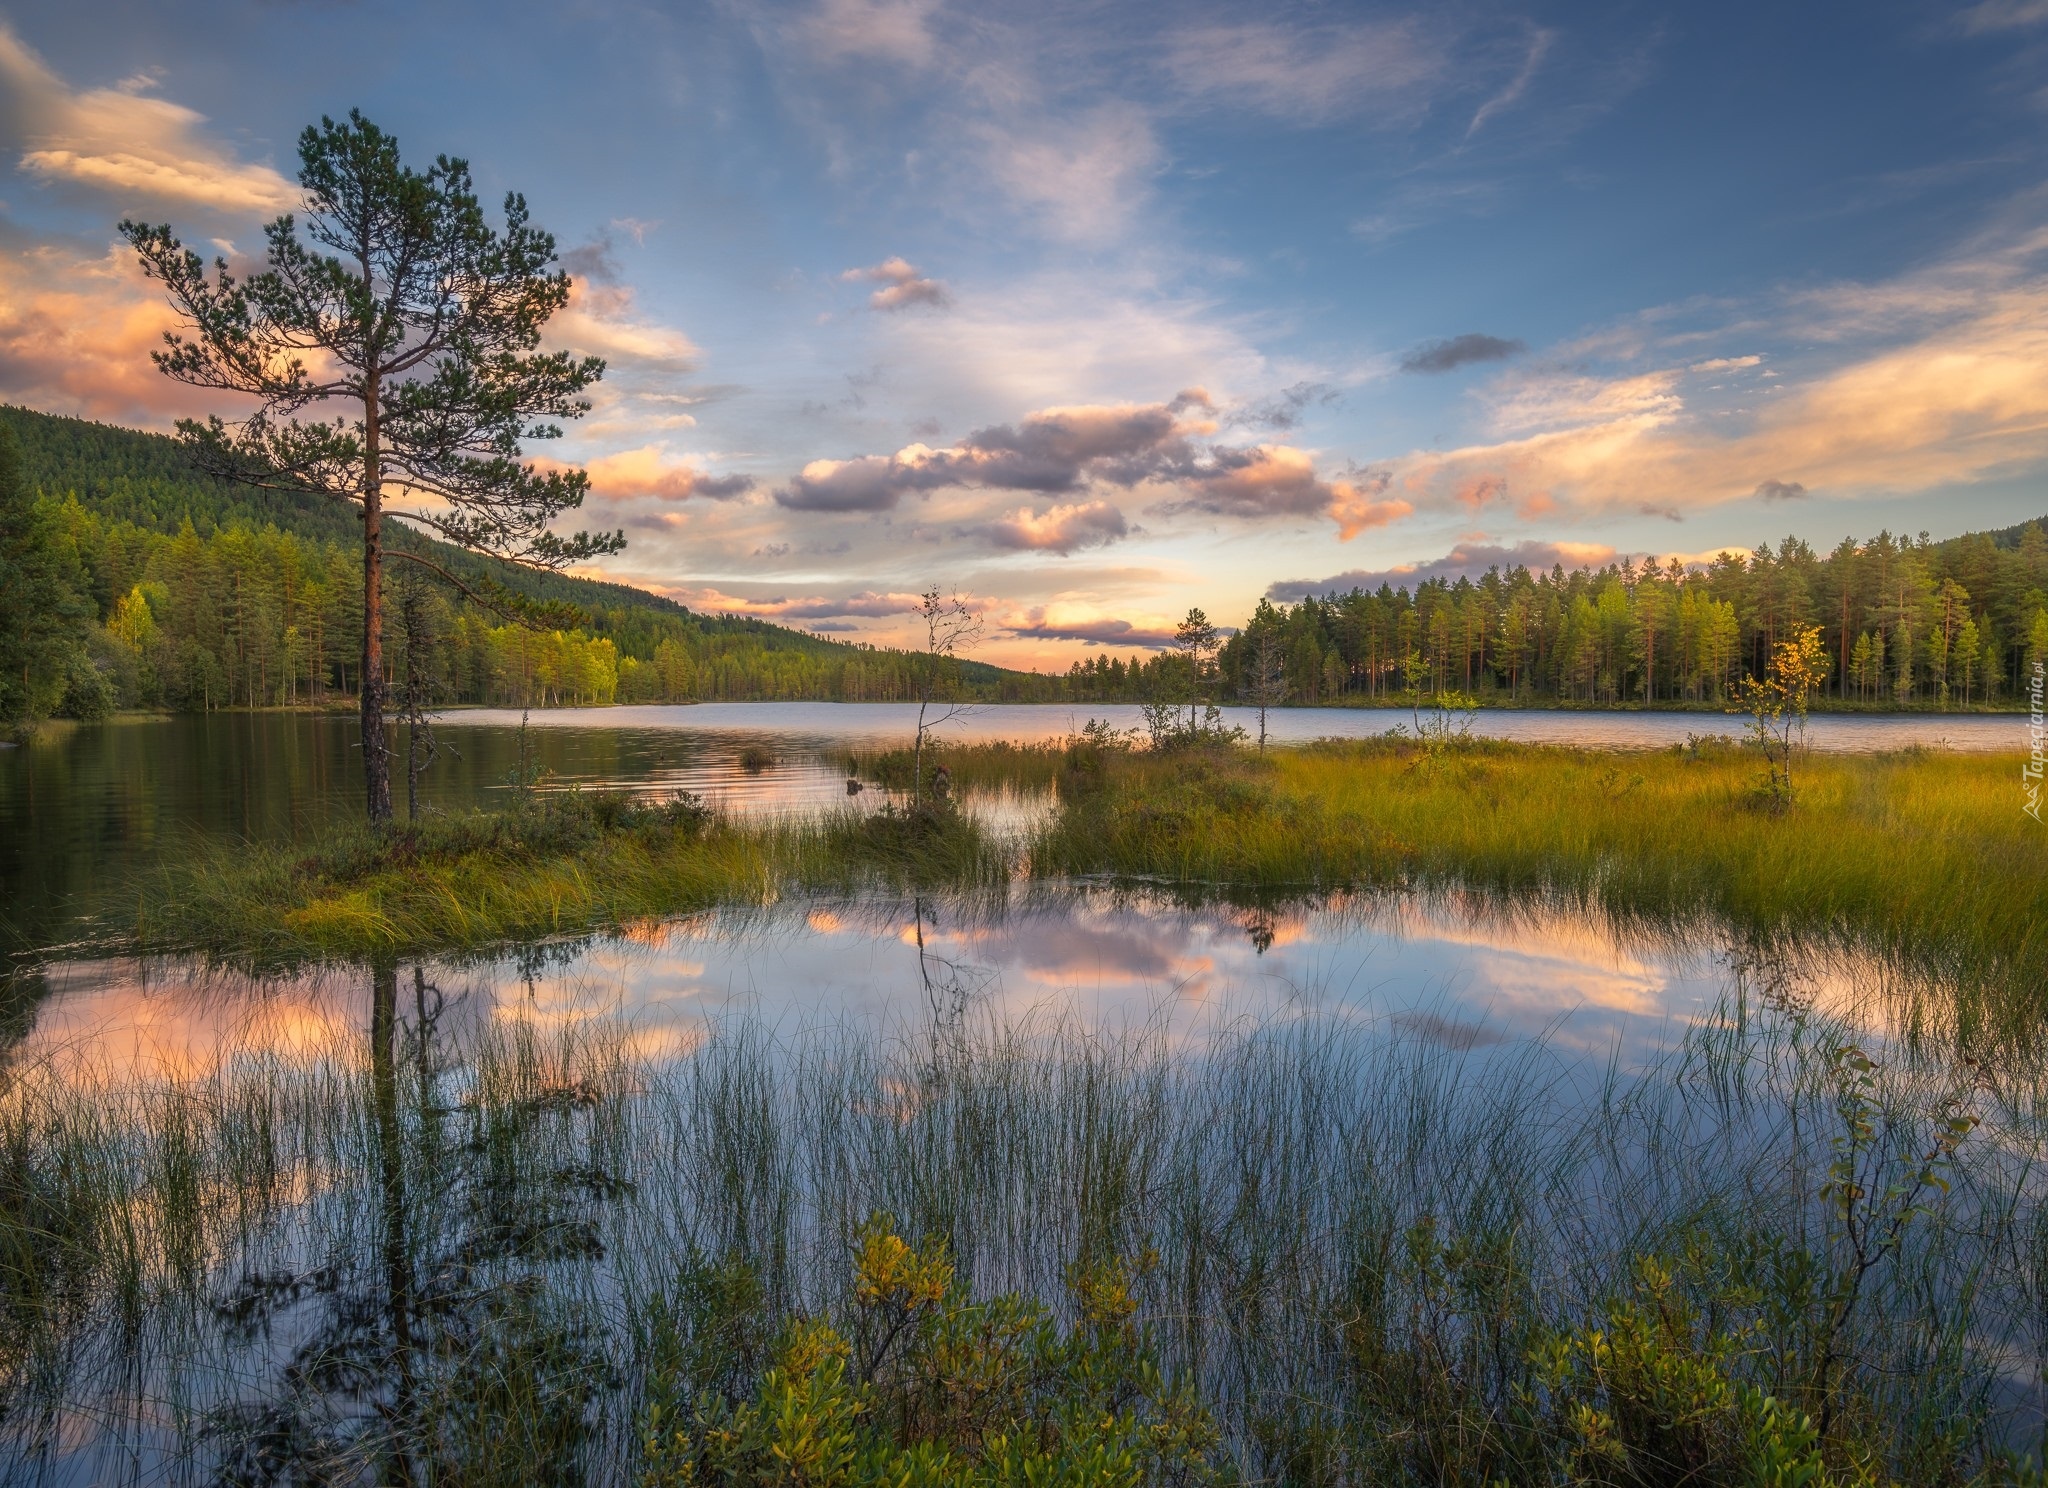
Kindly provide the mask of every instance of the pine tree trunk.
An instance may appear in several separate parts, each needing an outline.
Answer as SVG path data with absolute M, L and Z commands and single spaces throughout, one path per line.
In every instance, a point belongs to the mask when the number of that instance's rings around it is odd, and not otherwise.
M 381 472 L 377 383 L 372 375 L 365 398 L 365 480 L 363 497 L 364 547 L 364 613 L 360 705 L 361 738 L 365 775 L 367 816 L 374 823 L 386 823 L 393 815 L 384 714 L 381 572 Z

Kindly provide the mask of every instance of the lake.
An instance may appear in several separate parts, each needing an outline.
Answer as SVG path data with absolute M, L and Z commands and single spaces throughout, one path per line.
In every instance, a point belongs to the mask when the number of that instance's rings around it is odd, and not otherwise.
M 75 949 L 126 874 L 204 839 L 284 840 L 360 810 L 352 721 L 291 715 L 219 715 L 78 728 L 0 755 L 0 903 L 18 968 L 1 1009 L 0 1140 L 31 1117 L 65 1133 L 61 1162 L 13 1170 L 17 1195 L 72 1172 L 141 1225 L 100 1221 L 60 1329 L 0 1352 L 0 1478 L 76 1484 L 237 1473 L 379 1459 L 397 1404 L 374 1383 L 404 1359 L 459 1398 L 464 1350 L 509 1347 L 499 1288 L 518 1288 L 581 1339 L 601 1459 L 626 1461 L 635 1318 L 690 1254 L 761 1253 L 766 1285 L 790 1305 L 828 1309 L 849 1231 L 872 1209 L 949 1236 L 965 1276 L 1050 1297 L 1087 1234 L 1156 1249 L 1181 1301 L 1160 1313 L 1168 1352 L 1232 1403 L 1286 1384 L 1288 1358 L 1314 1349 L 1299 1320 L 1341 1279 L 1361 1197 L 1394 1187 L 1386 1223 L 1519 1229 L 1547 1299 L 1582 1295 L 1648 1235 L 1679 1235 L 1698 1213 L 1804 1212 L 1829 1140 L 1828 1063 L 1848 1038 L 1890 1059 L 1900 1099 L 1931 1101 L 1955 1071 L 1910 1057 L 1896 1035 L 1924 987 L 1854 952 L 1753 946 L 1714 924 L 1622 924 L 1582 905 L 1445 892 L 1236 901 L 1196 885 L 1023 884 L 978 898 L 874 896 L 767 902 L 462 958 L 302 967 L 261 975 L 186 958 L 110 959 Z M 425 798 L 438 809 L 491 802 L 526 751 L 554 785 L 697 792 L 737 813 L 845 806 L 845 749 L 907 739 L 903 706 L 786 704 L 584 710 L 447 714 Z M 1653 748 L 1740 723 L 1702 715 L 1491 712 L 1474 730 L 1560 744 Z M 2020 718 L 1828 717 L 1813 721 L 1817 748 L 2018 748 Z M 1970 1192 L 2001 1192 L 2039 1147 L 2037 1077 L 2002 1071 L 1997 1130 Z M 1979 1229 L 2021 1268 L 1979 1276 L 1985 1331 L 2020 1353 L 2022 1245 L 2013 1211 Z M 1057 740 L 1091 709 L 986 708 L 956 722 L 951 738 Z M 1284 741 L 1382 732 L 1401 713 L 1292 709 L 1268 720 Z M 966 793 L 965 806 L 1014 831 L 1046 802 Z M 2018 1363 L 1983 1387 L 2008 1406 L 2029 1387 Z M 1258 1275 L 1271 1323 L 1230 1323 Z M 1947 1262 L 1915 1253 L 1933 1297 L 1952 1298 Z M 1135 727 L 1135 709 L 1091 712 Z

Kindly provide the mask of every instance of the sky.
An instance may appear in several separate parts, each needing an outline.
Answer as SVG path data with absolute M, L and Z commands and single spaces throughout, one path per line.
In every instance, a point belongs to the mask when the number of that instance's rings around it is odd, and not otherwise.
M 235 406 L 165 380 L 147 359 L 173 317 L 114 233 L 123 215 L 164 222 L 204 252 L 260 252 L 262 223 L 293 206 L 299 130 L 354 107 L 397 136 L 409 162 L 465 156 L 487 202 L 521 191 L 574 279 L 550 342 L 608 359 L 591 414 L 533 453 L 587 467 L 594 491 L 574 526 L 624 529 L 629 545 L 600 571 L 707 610 L 754 614 L 847 639 L 904 640 L 919 590 L 958 592 L 984 619 L 978 658 L 1039 670 L 1162 644 L 1189 605 L 1233 625 L 1261 598 L 1640 554 L 1694 560 L 1795 535 L 1822 549 L 1881 530 L 1942 536 L 2048 515 L 2048 0 L 1944 4 L 1206 4 L 841 0 L 656 5 L 244 0 L 0 4 L 0 400 L 148 429 Z

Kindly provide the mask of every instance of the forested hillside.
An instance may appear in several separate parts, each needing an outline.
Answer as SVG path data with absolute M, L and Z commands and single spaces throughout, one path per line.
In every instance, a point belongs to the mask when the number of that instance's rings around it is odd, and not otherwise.
M 361 619 L 359 527 L 350 511 L 318 498 L 239 487 L 200 474 L 169 438 L 15 408 L 0 408 L 22 449 L 24 473 L 99 619 L 91 654 L 115 705 L 190 708 L 316 704 L 353 695 Z M 393 684 L 404 682 L 410 656 L 435 701 L 527 705 L 660 701 L 784 699 L 890 700 L 910 696 L 908 658 L 901 653 L 832 641 L 748 617 L 708 616 L 631 587 L 512 568 L 410 533 L 391 538 L 471 581 L 488 575 L 530 599 L 574 604 L 589 622 L 571 630 L 539 631 L 504 621 L 403 562 L 389 569 Z M 978 695 L 1021 699 L 1058 693 L 1059 681 L 966 661 L 961 680 Z

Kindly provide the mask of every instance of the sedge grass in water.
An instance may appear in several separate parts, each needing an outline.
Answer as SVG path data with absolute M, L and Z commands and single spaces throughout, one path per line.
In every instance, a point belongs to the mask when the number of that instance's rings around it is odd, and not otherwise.
M 721 819 L 688 797 L 645 803 L 620 794 L 564 792 L 537 796 L 508 811 L 432 817 L 404 830 L 344 829 L 297 848 L 249 846 L 206 852 L 158 871 L 138 885 L 133 939 L 148 950 L 197 950 L 240 961 L 480 948 L 539 938 L 580 934 L 718 905 L 766 903 L 785 893 L 933 886 L 950 889 L 1001 886 L 1012 875 L 1015 851 L 990 836 L 970 813 L 947 804 L 844 811 L 740 823 Z
M 1913 752 L 1889 756 L 1812 755 L 1797 762 L 1793 804 L 1784 810 L 1757 792 L 1760 762 L 1729 744 L 1636 754 L 1535 748 L 1472 740 L 1446 747 L 1408 741 L 1332 744 L 1253 756 L 1227 751 L 1158 754 L 1075 747 L 1061 781 L 1062 809 L 1029 848 L 1034 874 L 1108 874 L 1269 892 L 1379 885 L 1456 884 L 1510 894 L 1565 894 L 1616 916 L 1675 919 L 1708 914 L 1758 938 L 1858 946 L 1905 962 L 1979 996 L 1980 1010 L 2013 1029 L 2039 1018 L 2048 977 L 2048 832 L 2021 811 L 2018 757 Z
M 198 948 L 233 955 L 427 953 L 606 928 L 641 918 L 820 889 L 913 885 L 947 890 L 1000 886 L 1013 874 L 1127 876 L 1272 894 L 1381 885 L 1459 884 L 1497 892 L 1571 894 L 1620 916 L 1719 916 L 1758 935 L 1831 939 L 1911 960 L 1958 983 L 2015 992 L 2048 984 L 2048 833 L 2022 812 L 2015 758 L 1919 752 L 1892 756 L 1813 755 L 1797 763 L 1793 804 L 1782 811 L 1757 797 L 1757 760 L 1733 746 L 1618 754 L 1471 741 L 1450 747 L 1380 741 L 1267 752 L 953 747 L 935 756 L 972 785 L 1056 785 L 1059 808 L 1026 845 L 998 838 L 967 809 L 849 809 L 803 821 L 725 822 L 690 806 L 575 793 L 540 797 L 516 811 L 434 819 L 404 832 L 347 831 L 295 849 L 240 849 L 173 866 L 138 887 L 134 928 L 144 946 Z M 878 756 L 864 767 L 889 779 L 902 761 Z
M 0 1452 L 19 1475 L 88 1480 L 819 1483 L 2021 1483 L 2042 1425 L 2041 1077 L 2035 1068 L 1888 1064 L 1786 990 L 1732 1000 L 1658 1064 L 1599 1076 L 1537 1044 L 1459 1052 L 1402 1028 L 1306 1015 L 1206 1031 L 947 1021 L 924 1029 L 849 1025 L 777 1035 L 749 1022 L 710 1023 L 686 1055 L 650 1060 L 611 1017 L 463 1016 L 422 971 L 373 968 L 368 1029 L 291 1059 L 236 1057 L 174 1080 L 17 1068 L 0 1099 Z

